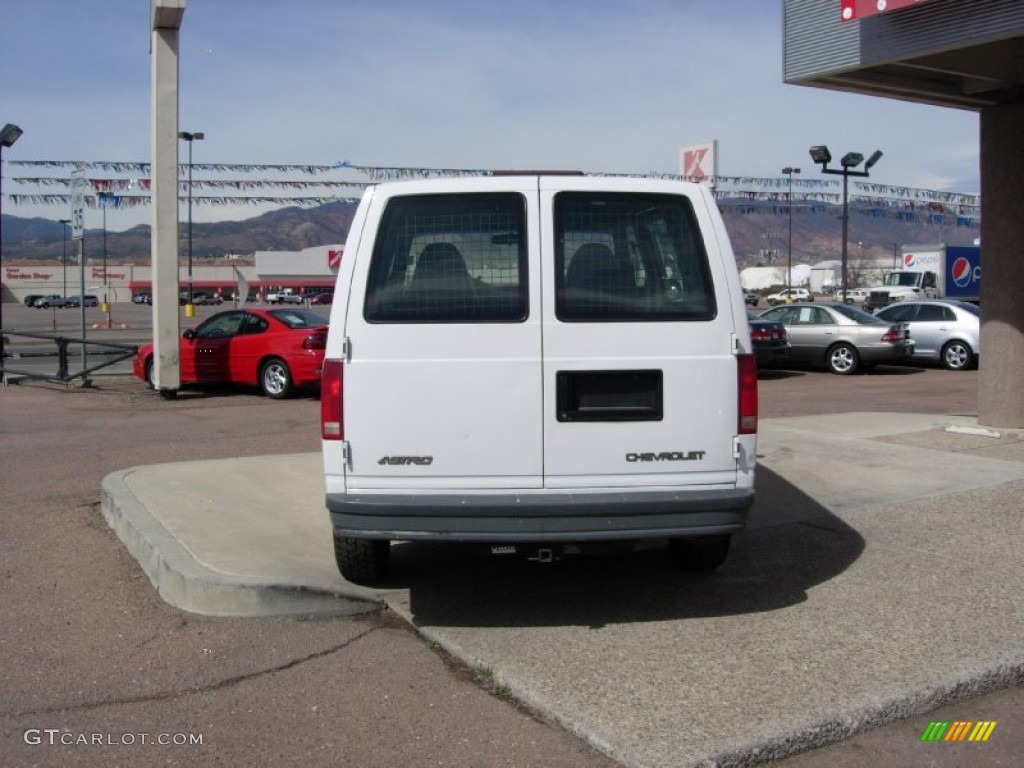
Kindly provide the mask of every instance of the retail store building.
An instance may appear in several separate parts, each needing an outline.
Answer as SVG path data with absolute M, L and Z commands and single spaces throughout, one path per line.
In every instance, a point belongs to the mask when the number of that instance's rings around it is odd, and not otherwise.
M 226 300 L 245 295 L 256 300 L 270 291 L 288 287 L 303 293 L 319 290 L 333 290 L 343 249 L 343 245 L 323 245 L 296 251 L 256 251 L 254 264 L 223 264 L 215 266 L 193 265 L 192 276 L 193 291 L 220 295 Z M 83 272 L 77 264 L 58 265 L 3 266 L 3 283 L 6 300 L 23 301 L 27 295 L 79 295 L 83 293 L 95 295 L 112 303 L 129 302 L 135 294 L 152 292 L 152 269 L 150 265 L 104 265 L 89 261 L 84 270 L 84 292 L 82 281 Z M 189 282 L 187 268 L 179 267 L 179 286 L 186 291 Z

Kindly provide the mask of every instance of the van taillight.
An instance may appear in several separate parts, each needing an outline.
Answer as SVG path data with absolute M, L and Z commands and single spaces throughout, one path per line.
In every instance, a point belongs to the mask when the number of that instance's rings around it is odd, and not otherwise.
M 755 357 L 750 354 L 737 355 L 738 369 L 738 434 L 756 434 L 758 417 L 757 369 Z
M 342 359 L 324 359 L 321 381 L 321 436 L 323 440 L 344 440 L 343 410 L 343 376 Z

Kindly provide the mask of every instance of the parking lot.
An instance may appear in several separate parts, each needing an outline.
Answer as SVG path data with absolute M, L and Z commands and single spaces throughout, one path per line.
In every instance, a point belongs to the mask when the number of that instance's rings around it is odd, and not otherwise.
M 0 470 L 6 513 L 0 524 L 5 596 L 0 657 L 7 671 L 0 686 L 0 753 L 15 764 L 47 765 L 265 763 L 316 765 L 615 765 L 571 733 L 574 724 L 560 719 L 558 727 L 511 699 L 504 680 L 517 681 L 515 663 L 502 668 L 487 658 L 457 664 L 387 611 L 356 617 L 211 619 L 166 605 L 99 514 L 99 487 L 104 477 L 129 467 L 317 452 L 319 404 L 314 396 L 276 403 L 247 392 L 207 390 L 164 401 L 127 376 L 98 377 L 94 389 L 33 382 L 0 390 Z M 427 555 L 421 583 L 407 584 L 414 619 L 422 628 L 447 626 L 465 647 L 497 640 L 511 648 L 562 649 L 552 659 L 585 682 L 588 663 L 616 666 L 615 688 L 575 691 L 630 728 L 629 744 L 642 743 L 664 715 L 647 697 L 660 686 L 678 686 L 679 669 L 700 667 L 699 649 L 716 649 L 709 627 L 731 625 L 742 635 L 771 626 L 778 634 L 772 644 L 787 644 L 787 632 L 813 625 L 821 596 L 847 596 L 857 583 L 839 578 L 863 557 L 866 518 L 852 521 L 827 513 L 833 527 L 848 533 L 815 554 L 808 527 L 799 542 L 747 536 L 737 570 L 685 584 L 653 564 L 629 559 L 592 562 L 562 570 L 524 571 L 471 557 L 430 573 Z M 977 372 L 883 366 L 868 374 L 842 378 L 821 372 L 768 371 L 761 376 L 761 417 L 768 420 L 849 412 L 959 415 L 974 412 Z M 921 714 L 904 722 L 905 732 L 870 746 L 886 729 L 851 754 L 864 762 L 845 762 L 842 750 L 807 754 L 800 765 L 919 765 L 998 764 L 998 749 L 1024 729 L 1018 701 L 994 693 L 950 714 L 1000 720 L 999 740 L 972 754 L 961 744 L 920 759 Z M 759 478 L 759 495 L 788 499 L 803 514 L 821 503 L 788 487 L 776 463 Z M 117 745 L 30 744 L 29 729 L 53 729 L 75 736 L 103 733 Z M 756 656 L 744 655 L 749 691 L 787 687 L 785 670 L 757 667 Z M 125 734 L 202 734 L 203 745 L 146 747 Z M 662 643 L 667 650 L 691 634 L 693 658 L 676 657 L 670 669 L 653 664 Z M 710 728 L 700 706 L 687 715 L 693 733 L 679 733 L 679 765 L 691 741 Z M 960 449 L 965 465 L 1013 448 L 1004 441 L 993 449 Z M 983 601 L 1000 611 L 1007 585 L 994 583 Z M 691 611 L 665 607 L 665 590 L 691 603 Z M 281 499 L 297 499 L 310 489 L 281 487 Z M 764 588 L 759 571 L 786 587 L 782 593 Z M 617 755 L 624 764 L 646 764 L 635 750 Z M 1019 627 L 1019 609 L 1003 616 L 1007 632 Z M 841 607 L 821 614 L 842 627 Z M 788 447 L 777 445 L 770 460 L 784 461 Z M 827 665 L 811 670 L 811 680 L 832 674 Z M 864 626 L 864 650 L 879 640 Z M 896 644 L 886 646 L 897 657 L 912 650 Z M 908 749 L 893 762 L 894 742 Z M 633 637 L 622 646 L 614 640 L 617 632 Z M 978 630 L 965 623 L 964 641 Z

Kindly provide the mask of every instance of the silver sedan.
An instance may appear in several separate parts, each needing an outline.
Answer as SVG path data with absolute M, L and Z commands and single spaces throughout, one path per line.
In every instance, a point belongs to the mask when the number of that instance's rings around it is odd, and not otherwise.
M 876 316 L 888 322 L 905 322 L 910 326 L 911 338 L 915 341 L 914 360 L 940 361 L 947 369 L 962 370 L 973 367 L 980 353 L 980 310 L 978 306 L 964 302 L 952 300 L 935 299 L 904 301 L 887 306 L 877 312 Z
M 791 345 L 791 362 L 815 366 L 825 366 L 834 373 L 844 375 L 881 363 L 894 363 L 909 360 L 914 348 L 907 325 L 903 323 L 893 324 L 854 307 L 836 303 L 816 303 L 780 306 L 762 313 L 761 317 L 782 322 L 786 327 Z

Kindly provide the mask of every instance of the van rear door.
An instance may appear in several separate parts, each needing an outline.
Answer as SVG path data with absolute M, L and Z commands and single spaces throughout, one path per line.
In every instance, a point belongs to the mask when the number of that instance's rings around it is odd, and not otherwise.
M 664 184 L 597 178 L 545 178 L 540 178 L 542 219 L 541 248 L 545 249 L 543 283 L 544 409 L 544 483 L 547 488 L 713 487 L 735 486 L 737 475 L 734 440 L 737 424 L 737 361 L 734 353 L 736 321 L 730 298 L 734 286 L 724 263 L 733 257 L 728 243 L 704 241 L 717 235 L 714 204 L 697 185 Z
M 382 221 L 378 233 L 363 233 L 354 261 L 351 286 L 365 286 L 365 294 L 351 296 L 344 325 L 350 353 L 343 369 L 344 400 L 359 406 L 344 409 L 345 439 L 350 444 L 346 483 L 348 491 L 539 489 L 542 483 L 542 397 L 539 269 L 537 262 L 536 182 L 522 176 L 505 179 L 439 181 L 425 194 L 422 186 L 388 185 L 388 194 L 375 196 L 366 221 Z

